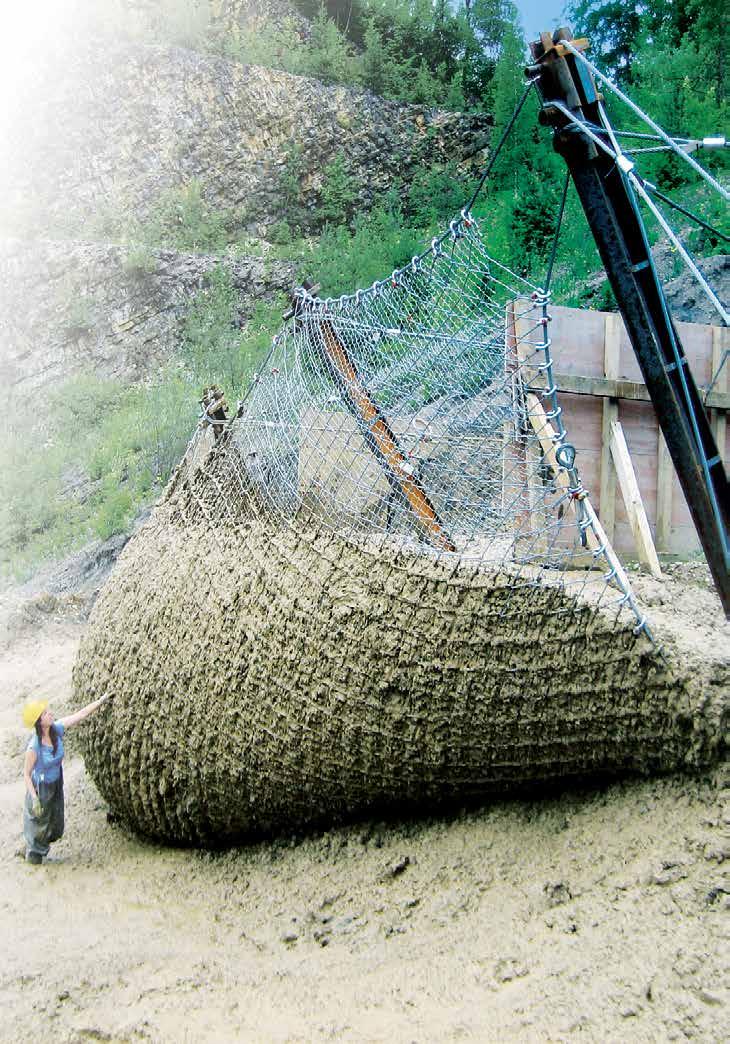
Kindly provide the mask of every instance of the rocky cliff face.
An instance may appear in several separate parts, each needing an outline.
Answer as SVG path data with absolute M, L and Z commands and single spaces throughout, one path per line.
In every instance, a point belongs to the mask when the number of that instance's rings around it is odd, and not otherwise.
M 399 178 L 436 161 L 454 159 L 465 169 L 482 163 L 490 118 L 433 111 L 389 101 L 360 90 L 322 85 L 317 81 L 173 47 L 152 46 L 87 39 L 61 42 L 25 77 L 22 106 L 0 118 L 6 149 L 0 177 L 0 244 L 0 375 L 6 384 L 37 387 L 84 370 L 136 380 L 169 356 L 179 341 L 180 321 L 217 260 L 208 256 L 155 251 L 142 271 L 136 266 L 129 249 L 106 242 L 110 237 L 125 237 L 154 213 L 164 195 L 196 180 L 204 204 L 225 211 L 236 229 L 262 235 L 282 217 L 282 178 L 292 170 L 287 158 L 297 145 L 300 198 L 305 215 L 318 206 L 326 164 L 341 153 L 358 194 L 358 206 L 369 206 Z M 224 262 L 241 297 L 242 319 L 249 315 L 254 302 L 298 282 L 292 264 L 243 258 Z M 215 16 L 243 25 L 260 16 L 266 5 L 216 4 Z
M 255 28 L 264 21 L 279 23 L 284 21 L 295 26 L 300 36 L 304 39 L 308 38 L 311 32 L 311 24 L 289 0 L 212 0 L 209 6 L 210 15 L 215 22 L 224 27 L 229 32 L 235 32 L 237 28 Z
M 716 310 L 697 281 L 687 269 L 682 274 L 666 283 L 664 288 L 667 301 L 672 315 L 679 320 L 720 326 L 722 321 Z M 721 302 L 730 302 L 730 255 L 723 254 L 697 259 L 698 267 Z
M 261 234 L 281 216 L 281 183 L 291 146 L 301 146 L 300 189 L 305 207 L 313 208 L 319 199 L 325 166 L 341 153 L 358 192 L 358 204 L 367 206 L 394 182 L 423 165 L 451 159 L 465 167 L 481 162 L 488 139 L 489 117 L 432 111 L 379 98 L 363 90 L 321 84 L 317 81 L 176 48 L 132 45 L 100 46 L 86 42 L 65 59 L 60 70 L 51 63 L 30 87 L 21 110 L 8 131 L 10 145 L 1 178 L 2 225 L 18 228 L 18 219 L 42 235 L 49 226 L 61 226 L 83 239 L 106 215 L 145 217 L 166 191 L 197 178 L 206 201 L 222 208 L 238 208 L 238 223 Z
M 131 380 L 140 380 L 173 355 L 180 341 L 180 327 L 194 297 L 203 289 L 211 272 L 221 263 L 240 299 L 240 322 L 247 320 L 253 303 L 289 289 L 298 281 L 293 263 L 252 257 L 229 259 L 161 250 L 148 252 L 143 260 L 127 247 L 90 243 L 8 239 L 0 241 L 0 315 L 4 316 L 3 329 L 4 346 L 0 360 L 0 383 L 12 394 L 19 388 L 38 388 L 82 372 Z

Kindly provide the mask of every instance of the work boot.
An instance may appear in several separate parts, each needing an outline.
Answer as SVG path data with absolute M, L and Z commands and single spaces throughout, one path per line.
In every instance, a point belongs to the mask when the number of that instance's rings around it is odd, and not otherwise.
M 28 862 L 34 865 L 38 865 L 42 864 L 43 858 L 39 853 L 33 852 L 27 852 L 26 858 Z

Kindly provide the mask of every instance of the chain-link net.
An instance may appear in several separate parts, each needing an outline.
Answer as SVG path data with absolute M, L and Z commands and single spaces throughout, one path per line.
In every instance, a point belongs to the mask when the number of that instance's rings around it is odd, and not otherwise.
M 547 572 L 574 594 L 635 611 L 637 627 L 645 628 L 622 572 L 581 485 L 553 382 L 548 295 L 490 256 L 475 220 L 466 213 L 426 253 L 384 281 L 354 295 L 322 300 L 302 290 L 231 431 L 231 449 L 240 470 L 240 488 L 259 510 L 292 524 L 308 518 L 375 553 L 382 548 L 428 555 L 456 556 L 463 561 L 508 570 L 517 587 L 544 580 Z
M 547 296 L 492 258 L 474 221 L 466 214 L 423 257 L 367 291 L 330 301 L 302 289 L 258 377 L 233 419 L 225 419 L 220 399 L 211 391 L 199 429 L 153 517 L 130 542 L 98 601 L 82 644 L 74 679 L 80 702 L 107 691 L 114 697 L 86 728 L 86 764 L 116 812 L 137 830 L 168 840 L 204 843 L 328 822 L 385 806 L 411 807 L 556 780 L 703 764 L 716 755 L 722 732 L 721 699 L 704 663 L 663 659 L 648 639 L 623 573 L 581 486 L 553 384 Z

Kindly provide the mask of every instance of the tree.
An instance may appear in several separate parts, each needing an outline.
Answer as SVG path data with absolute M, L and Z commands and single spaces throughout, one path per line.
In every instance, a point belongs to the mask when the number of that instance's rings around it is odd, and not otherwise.
M 525 43 L 517 21 L 517 13 L 513 6 L 511 19 L 503 26 L 500 49 L 489 91 L 489 105 L 494 117 L 494 139 L 496 143 L 507 124 L 524 89 L 523 70 L 526 50 Z M 534 111 L 530 113 L 524 111 L 504 144 L 495 179 L 498 184 L 510 179 L 529 161 L 535 117 Z
M 594 60 L 617 79 L 630 83 L 632 98 L 669 133 L 700 137 L 724 130 L 728 116 L 726 82 L 728 34 L 722 30 L 725 18 L 725 4 L 718 0 L 647 0 L 626 5 L 612 0 L 574 0 L 569 9 L 576 33 L 586 34 L 591 41 Z M 676 184 L 686 180 L 687 172 L 674 157 L 662 155 L 644 158 L 642 169 L 651 177 L 659 177 Z M 622 126 L 631 125 L 633 129 L 647 130 L 624 110 L 620 114 Z M 720 157 L 708 157 L 711 164 L 724 162 Z
M 357 82 L 358 78 L 359 66 L 349 42 L 322 8 L 313 25 L 305 69 L 307 74 L 326 83 Z
M 342 224 L 348 220 L 357 197 L 356 188 L 353 179 L 348 173 L 345 158 L 341 151 L 336 156 L 324 169 L 324 177 L 320 197 L 319 216 L 326 222 L 334 224 Z
M 514 4 L 509 0 L 469 0 L 467 7 L 467 15 L 469 23 L 473 30 L 483 53 L 494 61 L 498 59 L 502 49 L 505 33 L 515 29 L 517 22 L 517 14 Z
M 620 80 L 630 83 L 640 30 L 656 32 L 666 20 L 671 8 L 671 0 L 653 0 L 648 4 L 639 0 L 628 2 L 624 0 L 568 0 L 567 13 L 575 35 L 588 37 L 591 43 L 591 52 L 597 64 Z

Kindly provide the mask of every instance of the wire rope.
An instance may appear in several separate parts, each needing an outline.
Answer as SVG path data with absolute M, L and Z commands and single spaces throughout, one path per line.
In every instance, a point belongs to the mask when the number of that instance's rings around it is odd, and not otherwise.
M 730 193 L 686 152 L 679 147 L 674 140 L 615 84 L 579 51 L 571 42 L 566 40 L 560 43 L 587 67 L 594 77 L 602 83 L 619 98 L 638 116 L 653 129 L 668 146 L 721 194 L 725 200 L 730 201 Z
M 567 171 L 565 180 L 554 233 L 549 257 L 546 272 L 544 289 L 547 294 L 549 292 L 557 251 L 558 242 L 563 220 L 570 182 L 570 172 Z
M 644 187 L 653 195 L 661 200 L 666 204 L 679 212 L 718 238 L 730 243 L 730 236 L 725 235 L 724 233 L 663 193 L 654 185 L 651 182 L 644 180 Z
M 525 86 L 523 93 L 517 103 L 511 117 L 503 131 L 498 143 L 470 199 L 464 208 L 466 212 L 470 211 L 479 195 L 487 179 L 491 173 L 496 163 L 498 157 L 518 118 L 530 92 L 534 87 L 534 81 L 530 80 Z
M 584 132 L 593 142 L 598 147 L 615 160 L 617 165 L 629 179 L 677 249 L 688 268 L 726 325 L 730 325 L 730 317 L 722 304 L 699 270 L 696 264 L 671 227 L 643 188 L 643 179 L 636 173 L 634 164 L 626 154 L 618 153 L 593 131 L 588 123 L 580 119 L 561 102 L 557 100 L 551 100 L 550 105 L 559 111 L 575 126 Z

